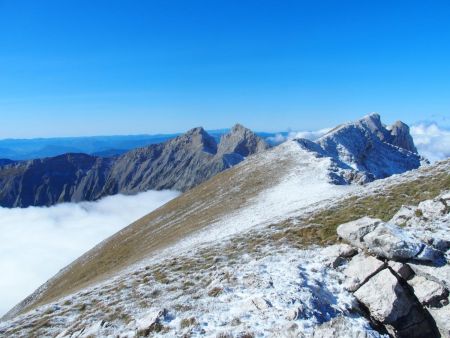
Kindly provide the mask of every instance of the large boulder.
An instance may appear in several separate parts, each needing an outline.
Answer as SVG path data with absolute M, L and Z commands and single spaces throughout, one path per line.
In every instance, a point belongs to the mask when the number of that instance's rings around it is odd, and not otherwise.
M 369 233 L 375 229 L 378 225 L 383 224 L 381 220 L 368 217 L 363 217 L 363 218 L 340 225 L 337 229 L 338 236 L 342 238 L 349 243 L 359 248 L 366 249 L 366 246 L 364 242 L 364 237 Z
M 387 268 L 380 272 L 371 278 L 354 293 L 355 297 L 367 308 L 372 318 L 377 322 L 383 324 L 391 335 L 395 337 L 435 337 L 435 329 L 432 324 L 428 322 L 426 315 L 414 298 L 401 284 L 398 280 Z
M 373 254 L 379 257 L 396 260 L 406 260 L 411 259 L 427 261 L 432 261 L 439 258 L 440 254 L 435 250 L 429 247 L 397 226 L 385 223 L 378 219 L 374 219 L 369 217 L 363 217 L 363 218 L 347 223 L 341 225 L 336 229 L 339 236 L 351 244 L 364 249 Z

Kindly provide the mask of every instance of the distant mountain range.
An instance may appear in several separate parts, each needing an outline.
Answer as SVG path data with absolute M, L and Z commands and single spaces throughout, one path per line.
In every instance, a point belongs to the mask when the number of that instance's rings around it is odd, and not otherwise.
M 81 137 L 44 138 L 24 139 L 6 139 L 0 140 L 0 165 L 2 165 L 1 159 L 18 160 L 26 160 L 57 156 L 68 153 L 83 153 L 95 156 L 110 157 L 121 155 L 130 150 L 152 144 L 161 143 L 181 135 L 183 133 L 174 133 L 170 134 L 138 135 L 103 136 Z M 208 134 L 215 138 L 218 143 L 221 136 L 229 132 L 229 129 L 209 130 Z M 275 133 L 258 132 L 257 135 L 266 139 L 275 135 Z
M 92 201 L 113 194 L 132 194 L 152 189 L 174 189 L 182 191 L 188 190 L 222 171 L 242 161 L 245 157 L 267 149 L 268 145 L 262 138 L 240 125 L 236 125 L 227 133 L 222 135 L 219 141 L 202 128 L 195 128 L 184 134 L 160 143 L 134 149 L 116 157 L 104 157 L 78 153 L 70 153 L 53 157 L 25 161 L 13 162 L 5 160 L 0 169 L 0 206 L 7 207 L 47 206 L 62 202 Z

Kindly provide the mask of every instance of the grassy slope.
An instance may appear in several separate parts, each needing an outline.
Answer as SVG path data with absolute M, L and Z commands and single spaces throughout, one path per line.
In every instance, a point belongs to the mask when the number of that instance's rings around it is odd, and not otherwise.
M 352 196 L 337 203 L 332 207 L 315 213 L 309 217 L 295 220 L 290 219 L 281 224 L 273 225 L 278 231 L 274 232 L 274 239 L 284 239 L 294 244 L 298 243 L 319 244 L 329 244 L 337 241 L 336 229 L 339 225 L 366 216 L 381 219 L 385 221 L 390 220 L 402 205 L 416 205 L 421 201 L 433 198 L 440 194 L 443 190 L 450 190 L 450 173 L 449 169 L 450 159 L 435 166 L 421 168 L 416 176 L 409 180 L 389 183 L 385 188 L 375 190 L 364 196 Z
M 248 200 L 276 182 L 274 178 L 281 178 L 283 172 L 288 172 L 291 163 L 288 158 L 281 161 L 263 161 L 257 165 L 252 161 L 248 161 L 217 176 L 134 223 L 99 245 L 76 261 L 50 281 L 46 290 L 39 294 L 37 298 L 24 303 L 20 310 L 21 313 L 42 304 L 47 303 L 109 277 L 118 271 L 174 243 L 178 240 L 212 223 L 220 217 L 245 206 Z M 440 165 L 421 169 L 418 174 L 406 180 L 390 180 L 385 188 L 372 191 L 366 196 L 352 196 L 336 202 L 331 208 L 323 209 L 297 219 L 288 219 L 265 230 L 235 237 L 226 247 L 221 248 L 221 254 L 226 256 L 230 264 L 242 254 L 256 251 L 268 245 L 276 247 L 285 243 L 296 246 L 331 243 L 336 241 L 335 230 L 338 225 L 367 215 L 387 220 L 397 211 L 402 204 L 416 204 L 420 201 L 435 197 L 443 190 L 450 189 L 449 161 Z M 213 258 L 216 254 L 213 249 L 201 254 L 204 258 L 201 262 L 186 260 L 159 264 L 157 277 L 164 279 L 169 276 L 172 269 L 188 272 L 206 268 L 213 263 Z
M 275 161 L 271 160 L 267 161 L 266 157 L 271 156 L 272 150 L 250 161 L 246 161 L 239 165 L 219 174 L 208 181 L 191 190 L 130 225 L 98 245 L 78 259 L 59 273 L 34 294 L 27 298 L 12 311 L 14 316 L 17 310 L 21 313 L 69 294 L 106 279 L 121 270 L 169 246 L 214 222 L 222 216 L 245 206 L 248 200 L 256 196 L 263 190 L 268 188 L 283 176 L 283 172 L 287 172 L 292 164 L 289 158 Z

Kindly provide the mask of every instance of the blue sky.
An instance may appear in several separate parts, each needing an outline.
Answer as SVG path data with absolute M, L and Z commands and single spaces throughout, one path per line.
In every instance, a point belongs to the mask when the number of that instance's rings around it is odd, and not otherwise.
M 238 121 L 258 131 L 301 130 L 322 128 L 356 118 L 373 111 L 380 112 L 386 123 L 401 119 L 409 123 L 433 120 L 444 126 L 450 126 L 450 1 L 444 1 L 207 1 L 102 1 L 0 0 L 0 137 L 34 137 L 177 132 L 201 125 L 208 129 L 225 128 Z

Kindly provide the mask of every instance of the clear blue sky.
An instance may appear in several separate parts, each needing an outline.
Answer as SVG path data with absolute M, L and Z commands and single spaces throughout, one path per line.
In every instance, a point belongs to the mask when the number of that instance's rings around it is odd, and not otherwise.
M 182 1 L 44 0 L 40 1 L 0 0 L 0 137 L 68 136 L 81 135 L 149 133 L 182 131 L 198 125 L 211 129 L 227 127 L 238 121 L 256 130 L 316 129 L 352 119 L 373 111 L 379 112 L 387 123 L 398 118 L 410 123 L 422 120 L 435 120 L 444 125 L 450 124 L 450 1 L 300 1 Z

